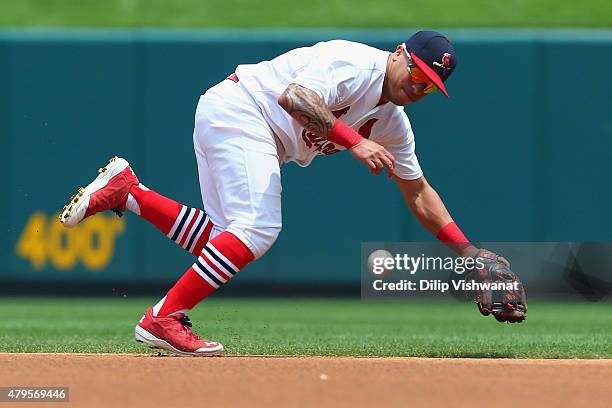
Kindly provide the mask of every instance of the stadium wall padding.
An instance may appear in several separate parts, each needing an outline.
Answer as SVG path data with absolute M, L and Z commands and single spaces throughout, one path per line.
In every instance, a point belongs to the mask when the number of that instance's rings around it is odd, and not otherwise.
M 351 39 L 392 51 L 407 31 L 276 31 L 34 30 L 4 30 L 0 32 L 0 143 L 4 156 L 0 166 L 5 181 L 0 205 L 1 281 L 50 283 L 145 282 L 168 286 L 192 264 L 192 258 L 143 221 L 130 214 L 120 219 L 109 213 L 87 226 L 68 233 L 58 228 L 57 213 L 77 187 L 90 181 L 110 156 L 119 155 L 128 159 L 145 185 L 188 205 L 201 206 L 196 164 L 192 146 L 193 117 L 199 95 L 234 71 L 235 65 L 269 59 L 292 48 L 334 38 Z M 458 68 L 448 83 L 451 99 L 436 94 L 407 109 L 416 136 L 418 156 L 428 181 L 438 190 L 458 224 L 474 241 L 611 241 L 612 221 L 612 113 L 612 31 L 449 31 L 459 55 Z M 361 242 L 432 240 L 408 211 L 392 181 L 372 176 L 346 153 L 319 158 L 305 170 L 291 163 L 283 167 L 283 231 L 271 252 L 250 266 L 231 285 L 307 284 L 314 285 L 358 284 Z

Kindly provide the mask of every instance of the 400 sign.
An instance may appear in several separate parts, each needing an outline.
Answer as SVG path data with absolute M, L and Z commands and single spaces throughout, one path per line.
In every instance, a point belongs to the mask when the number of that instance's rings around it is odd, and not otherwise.
M 99 271 L 108 265 L 112 258 L 114 253 L 116 237 L 125 231 L 125 219 L 101 214 L 91 217 L 71 229 L 65 228 L 59 221 L 57 215 L 48 216 L 42 212 L 35 212 L 29 218 L 18 240 L 16 247 L 16 252 L 19 257 L 29 260 L 33 269 L 39 270 L 45 268 L 49 261 L 54 268 L 61 270 L 68 270 L 74 268 L 80 261 L 84 267 L 92 271 Z

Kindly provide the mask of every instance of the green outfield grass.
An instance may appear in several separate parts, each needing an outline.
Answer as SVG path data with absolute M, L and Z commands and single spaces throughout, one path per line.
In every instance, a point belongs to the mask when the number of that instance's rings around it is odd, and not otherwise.
M 363 303 L 357 300 L 215 299 L 206 301 L 190 314 L 199 333 L 224 343 L 228 354 L 235 355 L 265 354 L 271 355 L 376 356 L 539 358 L 612 358 L 612 303 L 531 303 L 527 322 L 519 325 L 501 324 L 479 315 L 473 306 L 465 303 L 425 301 L 399 304 Z M 144 310 L 154 299 L 115 299 L 0 299 L 0 352 L 42 352 L 151 353 L 149 349 L 133 341 L 133 328 Z
M 389 0 L 382 2 L 366 0 L 316 0 L 296 3 L 278 0 L 259 1 L 237 0 L 184 0 L 178 1 L 156 0 L 0 0 L 0 26 L 60 26 L 133 27 L 153 26 L 158 27 L 290 27 L 465 27 L 612 27 L 612 2 L 605 0 L 584 0 L 580 2 L 573 0 L 507 0 L 503 1 L 485 0 Z

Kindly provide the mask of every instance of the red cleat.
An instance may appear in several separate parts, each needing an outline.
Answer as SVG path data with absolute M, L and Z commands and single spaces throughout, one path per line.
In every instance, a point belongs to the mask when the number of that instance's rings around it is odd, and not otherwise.
M 126 208 L 126 203 L 131 186 L 140 184 L 138 178 L 130 167 L 128 162 L 122 158 L 114 157 L 109 160 L 109 165 L 99 169 L 99 176 L 85 188 L 80 188 L 77 194 L 71 197 L 70 203 L 64 206 L 59 218 L 63 225 L 70 228 L 76 225 L 85 218 L 98 212 L 108 210 L 112 210 L 120 216 Z
M 136 341 L 144 343 L 148 345 L 152 348 L 157 348 L 165 350 L 174 355 L 181 356 L 209 356 L 218 355 L 222 353 L 224 349 L 220 343 L 207 340 L 203 340 L 193 333 L 191 329 L 191 324 L 188 317 L 181 313 L 169 316 L 161 317 L 157 317 L 153 316 L 153 309 L 151 306 L 145 313 L 140 322 L 135 329 L 135 335 Z

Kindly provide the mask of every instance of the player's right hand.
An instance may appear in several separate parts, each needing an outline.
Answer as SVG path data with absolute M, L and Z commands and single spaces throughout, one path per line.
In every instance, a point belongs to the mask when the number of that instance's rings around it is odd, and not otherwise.
M 387 169 L 389 179 L 393 174 L 395 159 L 385 148 L 377 143 L 367 139 L 364 139 L 349 150 L 356 159 L 367 166 L 373 175 L 379 175 L 386 167 Z

